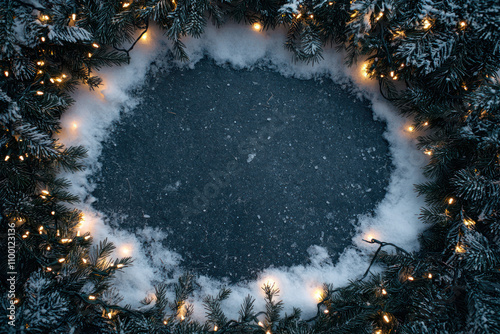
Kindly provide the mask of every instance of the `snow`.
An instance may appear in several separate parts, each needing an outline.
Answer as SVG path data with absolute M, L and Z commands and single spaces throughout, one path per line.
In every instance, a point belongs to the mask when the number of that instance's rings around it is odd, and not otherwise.
M 309 250 L 310 264 L 284 268 L 270 268 L 261 273 L 259 279 L 230 286 L 234 293 L 222 304 L 229 317 L 237 317 L 236 313 L 245 296 L 249 294 L 257 298 L 256 307 L 263 308 L 261 285 L 270 280 L 274 281 L 280 289 L 287 313 L 295 306 L 303 308 L 305 318 L 314 313 L 316 304 L 315 291 L 325 283 L 331 283 L 336 287 L 344 285 L 363 274 L 367 267 L 370 259 L 369 255 L 376 249 L 376 245 L 364 243 L 362 239 L 373 238 L 397 244 L 410 251 L 418 250 L 417 236 L 424 229 L 417 216 L 424 202 L 414 192 L 414 184 L 424 181 L 421 170 L 427 159 L 415 146 L 417 133 L 404 131 L 409 121 L 399 116 L 394 108 L 378 94 L 378 84 L 363 77 L 360 63 L 357 67 L 347 68 L 344 64 L 343 55 L 330 48 L 324 49 L 324 59 L 313 66 L 302 63 L 293 63 L 291 54 L 282 47 L 286 34 L 282 30 L 262 32 L 256 32 L 249 26 L 228 25 L 221 29 L 208 27 L 204 36 L 199 39 L 186 38 L 184 42 L 191 61 L 187 63 L 176 62 L 176 66 L 193 67 L 206 55 L 222 66 L 230 66 L 237 69 L 249 69 L 264 65 L 277 71 L 285 76 L 306 79 L 325 74 L 336 82 L 343 84 L 360 97 L 366 97 L 371 101 L 375 118 L 387 122 L 387 130 L 383 137 L 389 142 L 392 161 L 394 167 L 385 198 L 377 207 L 373 216 L 362 216 L 357 223 L 357 232 L 353 239 L 353 246 L 345 250 L 337 263 L 332 263 L 326 249 L 312 245 Z M 89 168 L 85 171 L 73 174 L 61 174 L 72 182 L 71 191 L 83 200 L 79 207 L 85 214 L 85 220 L 82 230 L 91 232 L 96 243 L 106 237 L 117 246 L 115 256 L 133 256 L 134 264 L 117 276 L 116 283 L 126 303 L 138 306 L 140 300 L 153 291 L 153 285 L 159 281 L 168 282 L 173 279 L 164 273 L 179 274 L 180 255 L 164 247 L 162 243 L 168 232 L 146 227 L 133 234 L 118 228 L 120 217 L 105 217 L 91 208 L 94 199 L 90 194 L 94 186 L 87 179 L 100 168 L 97 161 L 101 151 L 102 143 L 107 137 L 111 126 L 120 119 L 121 115 L 130 111 L 140 102 L 127 92 L 140 86 L 144 81 L 151 62 L 155 61 L 158 67 L 172 65 L 162 64 L 165 51 L 169 46 L 160 32 L 150 29 L 147 40 L 139 43 L 131 53 L 132 59 L 130 65 L 105 69 L 100 72 L 104 85 L 93 92 L 82 86 L 74 95 L 76 102 L 63 117 L 59 140 L 66 145 L 84 145 L 88 150 L 88 157 L 85 162 Z M 201 287 L 189 304 L 195 305 L 195 318 L 203 317 L 202 298 L 204 294 L 215 294 L 224 283 L 207 277 L 200 277 L 198 281 Z M 174 191 L 180 184 L 167 186 L 165 192 Z M 247 161 L 251 162 L 255 155 L 250 154 Z

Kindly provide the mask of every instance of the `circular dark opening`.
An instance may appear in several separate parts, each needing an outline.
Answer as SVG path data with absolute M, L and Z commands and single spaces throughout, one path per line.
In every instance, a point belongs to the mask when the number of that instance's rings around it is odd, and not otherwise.
M 101 158 L 102 172 L 94 177 L 97 187 L 93 194 L 97 199 L 96 208 L 110 215 L 125 215 L 121 227 L 133 230 L 145 224 L 162 227 L 168 234 L 165 246 L 180 253 L 186 269 L 217 277 L 229 277 L 231 281 L 254 278 L 257 272 L 270 266 L 288 266 L 307 263 L 309 246 L 318 245 L 325 247 L 335 259 L 351 243 L 356 215 L 369 213 L 384 196 L 391 169 L 387 143 L 382 137 L 384 124 L 374 120 L 369 106 L 329 79 L 305 80 L 284 77 L 269 69 L 237 70 L 217 66 L 211 61 L 203 60 L 193 69 L 175 69 L 153 76 L 138 94 L 144 101 L 116 125 L 104 147 Z

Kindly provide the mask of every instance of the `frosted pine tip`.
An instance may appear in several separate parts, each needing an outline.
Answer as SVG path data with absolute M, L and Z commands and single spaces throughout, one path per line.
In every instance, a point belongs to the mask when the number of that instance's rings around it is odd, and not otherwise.
M 256 31 L 260 31 L 262 27 L 260 23 L 257 22 L 253 24 L 253 29 Z

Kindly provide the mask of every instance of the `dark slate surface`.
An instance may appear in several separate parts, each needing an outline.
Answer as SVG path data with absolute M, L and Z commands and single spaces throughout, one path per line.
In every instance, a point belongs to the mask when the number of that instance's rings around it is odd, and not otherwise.
M 270 70 L 237 71 L 216 66 L 205 59 L 192 70 L 175 70 L 151 78 L 146 88 L 136 94 L 144 96 L 144 102 L 118 124 L 105 144 L 102 156 L 102 174 L 94 176 L 98 187 L 93 194 L 99 199 L 95 206 L 106 213 L 127 215 L 121 226 L 132 230 L 145 224 L 162 227 L 168 233 L 167 246 L 183 255 L 185 268 L 217 277 L 228 277 L 233 281 L 255 277 L 256 272 L 270 266 L 287 266 L 306 263 L 308 246 L 315 245 L 325 246 L 335 258 L 351 241 L 354 220 L 358 214 L 369 213 L 384 196 L 391 168 L 387 144 L 382 137 L 385 124 L 374 121 L 369 107 L 329 80 L 301 80 L 286 78 Z

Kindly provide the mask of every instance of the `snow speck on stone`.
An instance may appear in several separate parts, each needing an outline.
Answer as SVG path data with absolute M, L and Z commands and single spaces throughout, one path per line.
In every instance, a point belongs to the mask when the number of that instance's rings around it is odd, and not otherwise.
M 249 163 L 255 158 L 256 154 L 257 153 L 250 153 L 252 154 L 248 154 L 247 162 Z

